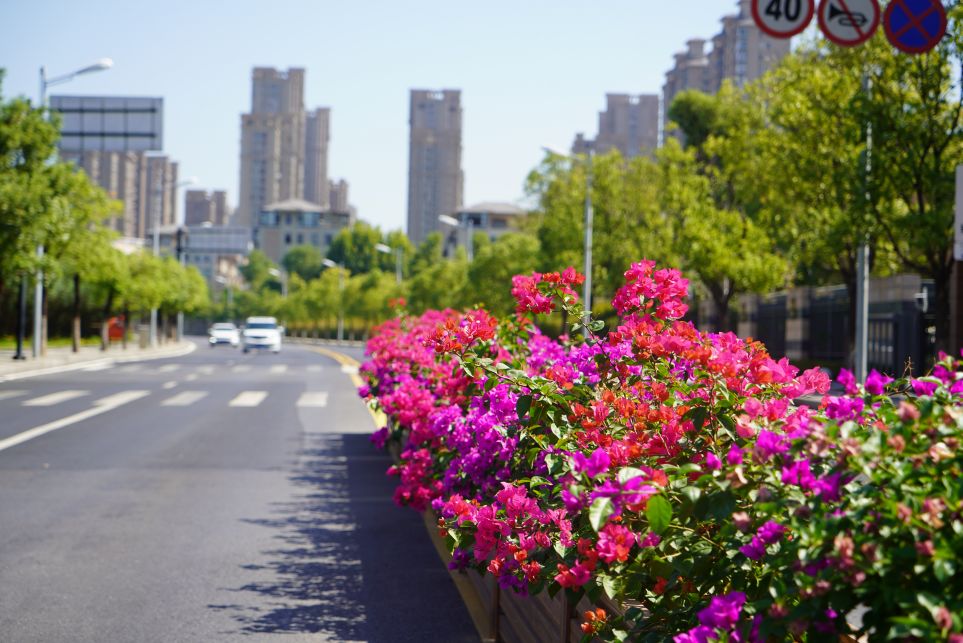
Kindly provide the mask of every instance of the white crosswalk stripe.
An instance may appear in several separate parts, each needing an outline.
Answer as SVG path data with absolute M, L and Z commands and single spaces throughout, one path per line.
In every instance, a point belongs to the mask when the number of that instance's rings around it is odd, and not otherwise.
M 117 371 L 127 373 L 137 372 L 143 369 L 143 364 L 133 364 L 131 365 L 127 365 L 119 368 Z
M 197 371 L 202 374 L 208 375 L 213 374 L 215 370 L 215 366 L 211 365 L 202 365 L 197 367 Z
M 230 401 L 229 406 L 236 407 L 257 407 L 267 396 L 267 391 L 244 391 Z
M 181 368 L 181 364 L 165 364 L 167 365 L 160 366 L 157 370 L 157 372 L 162 373 L 166 373 L 175 371 Z
M 0 391 L 0 400 L 3 400 L 21 396 L 26 394 L 28 391 L 20 390 L 8 390 L 4 391 Z
M 297 402 L 297 407 L 323 407 L 327 406 L 328 396 L 328 392 L 303 392 Z
M 209 394 L 205 391 L 184 391 L 165 400 L 160 404 L 163 406 L 188 406 L 202 399 Z
M 287 371 L 287 365 L 280 364 L 282 365 L 274 365 L 270 367 L 270 374 L 281 374 Z
M 252 367 L 249 365 L 237 365 L 232 368 L 232 372 L 237 373 L 242 373 L 250 371 Z
M 51 406 L 89 394 L 89 391 L 83 390 L 65 390 L 24 401 L 22 404 L 25 406 Z
M 314 372 L 312 373 L 321 372 L 322 370 L 322 366 L 318 365 L 310 365 L 306 368 L 308 372 Z

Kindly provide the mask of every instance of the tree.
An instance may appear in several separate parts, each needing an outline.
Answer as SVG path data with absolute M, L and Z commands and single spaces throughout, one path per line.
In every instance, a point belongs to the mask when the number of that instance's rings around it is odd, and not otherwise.
M 321 273 L 322 267 L 322 256 L 319 250 L 313 246 L 307 245 L 301 245 L 293 248 L 286 253 L 282 260 L 282 265 L 289 275 L 299 275 L 303 280 L 308 281 L 316 278 Z
M 351 274 L 368 273 L 381 263 L 380 253 L 376 250 L 376 245 L 382 242 L 382 235 L 379 229 L 359 220 L 353 226 L 341 230 L 333 240 L 327 252 L 327 258 L 345 267 Z
M 18 280 L 35 271 L 40 263 L 36 255 L 36 247 L 46 240 L 47 216 L 49 212 L 50 189 L 47 163 L 55 149 L 58 132 L 56 122 L 47 122 L 41 109 L 35 108 L 22 97 L 5 102 L 0 91 L 0 297 L 9 282 Z M 0 90 L 4 71 L 0 70 Z
M 505 316 L 509 315 L 514 311 L 515 303 L 511 293 L 512 277 L 517 274 L 528 274 L 535 270 L 539 249 L 538 239 L 533 236 L 517 233 L 507 233 L 476 251 L 473 262 L 468 266 L 466 288 L 460 299 L 470 305 L 479 304 L 494 314 Z

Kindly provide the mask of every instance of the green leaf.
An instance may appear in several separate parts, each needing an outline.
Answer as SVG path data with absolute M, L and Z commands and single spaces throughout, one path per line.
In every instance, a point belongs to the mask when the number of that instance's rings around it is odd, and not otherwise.
M 612 513 L 613 509 L 611 499 L 607 498 L 596 498 L 590 507 L 589 516 L 590 524 L 597 533 L 604 524 Z
M 637 468 L 631 467 L 624 467 L 618 471 L 617 477 L 619 484 L 625 484 L 629 480 L 645 475 L 643 471 Z
M 518 398 L 516 405 L 516 410 L 518 418 L 521 419 L 527 414 L 531 406 L 532 402 L 532 395 L 523 395 Z
M 671 505 L 663 496 L 657 495 L 648 499 L 645 511 L 650 527 L 655 533 L 659 534 L 663 533 L 670 523 L 672 515 Z
M 608 597 L 614 600 L 619 590 L 618 583 L 614 577 L 607 575 L 601 575 L 600 578 L 603 589 Z
M 938 558 L 934 560 L 934 573 L 938 580 L 944 583 L 955 575 L 955 565 L 953 561 L 945 558 Z

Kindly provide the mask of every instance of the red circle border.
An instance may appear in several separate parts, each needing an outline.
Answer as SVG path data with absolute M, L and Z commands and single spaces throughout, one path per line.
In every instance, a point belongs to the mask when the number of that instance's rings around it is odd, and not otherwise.
M 934 40 L 930 45 L 923 47 L 908 47 L 898 43 L 897 38 L 893 35 L 889 18 L 897 3 L 892 1 L 887 6 L 883 16 L 883 27 L 887 38 L 892 45 L 899 50 L 905 53 L 918 54 L 926 53 L 936 47 L 945 35 L 948 25 L 948 20 L 945 9 L 939 0 L 933 0 L 933 3 L 941 17 L 942 24 L 939 37 Z M 903 5 L 903 10 L 908 12 L 907 6 Z
M 762 2 L 766 0 L 753 0 L 751 7 L 752 16 L 757 26 L 761 31 L 770 36 L 776 38 L 789 38 L 803 32 L 809 25 L 813 18 L 816 7 L 816 0 L 804 0 L 808 6 L 807 16 L 800 27 L 788 32 L 778 32 L 766 26 L 760 16 L 757 2 Z
M 875 19 L 863 38 L 859 40 L 847 41 L 840 38 L 832 34 L 830 30 L 826 27 L 822 9 L 824 5 L 833 0 L 821 0 L 817 13 L 817 19 L 820 29 L 828 39 L 838 45 L 848 47 L 857 46 L 866 42 L 877 32 L 881 18 L 881 11 L 877 0 L 870 0 L 875 7 L 874 15 Z

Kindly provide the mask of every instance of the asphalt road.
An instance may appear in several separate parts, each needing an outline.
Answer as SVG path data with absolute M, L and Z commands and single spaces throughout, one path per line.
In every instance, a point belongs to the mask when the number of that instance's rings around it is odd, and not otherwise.
M 390 460 L 367 442 L 374 425 L 340 364 L 306 347 L 287 345 L 280 354 L 245 354 L 227 347 L 201 347 L 186 356 L 0 383 L 0 641 L 196 641 L 277 639 L 288 641 L 478 641 L 466 609 L 428 538 L 420 515 L 391 503 L 393 480 L 384 475 Z

